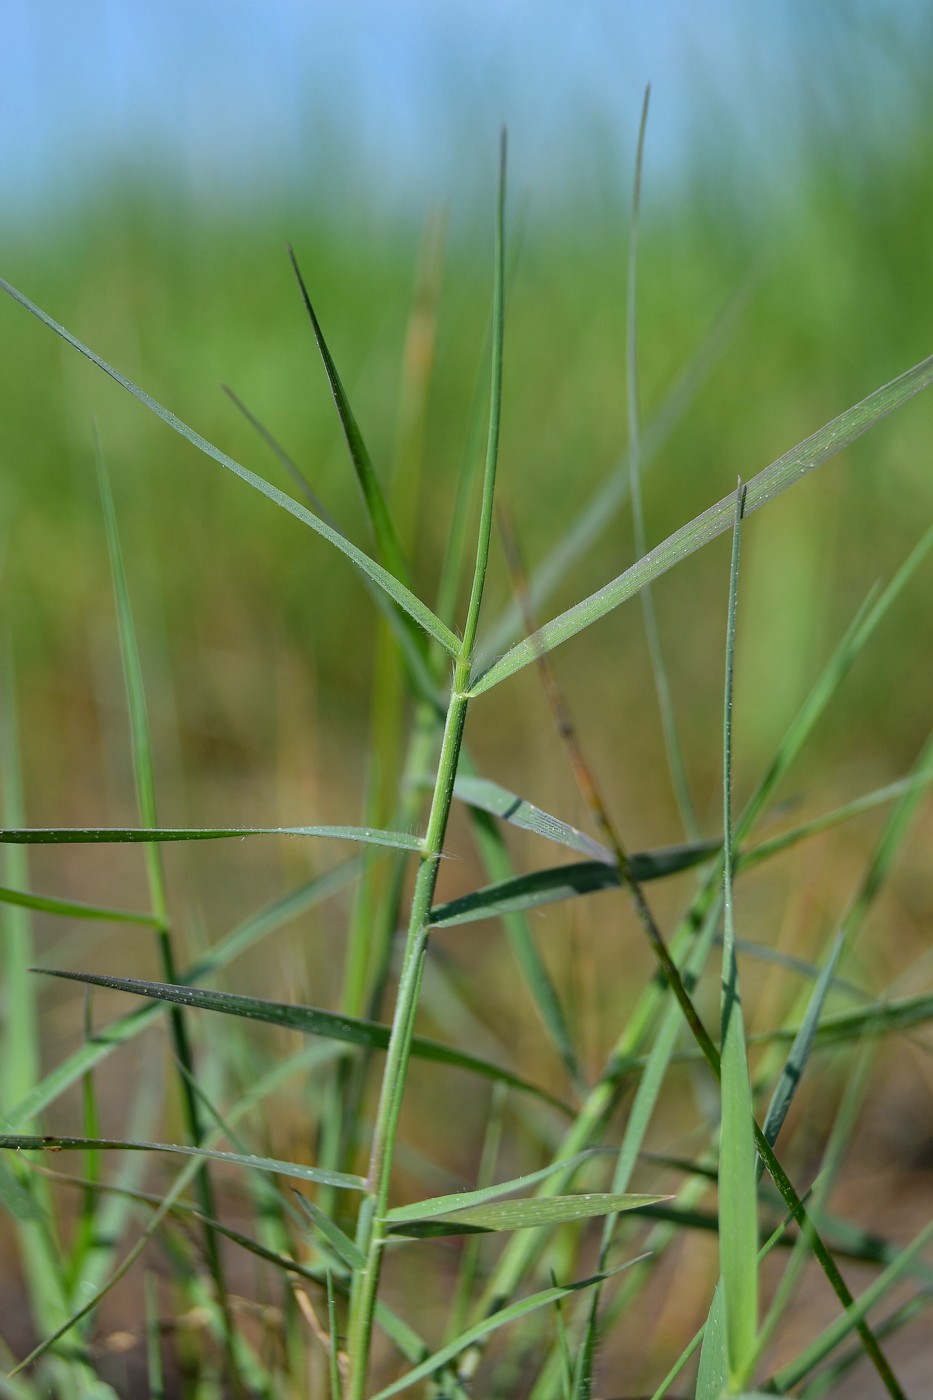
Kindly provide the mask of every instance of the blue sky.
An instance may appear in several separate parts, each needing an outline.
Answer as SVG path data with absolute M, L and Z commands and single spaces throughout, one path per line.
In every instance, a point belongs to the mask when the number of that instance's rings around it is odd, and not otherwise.
M 899 56 L 930 34 L 929 6 L 916 0 L 880 7 L 854 0 L 781 0 L 367 0 L 265 0 L 4 0 L 4 50 L 0 103 L 0 217 L 28 216 L 59 195 L 70 197 L 112 169 L 162 170 L 190 194 L 257 193 L 291 178 L 313 196 L 341 174 L 377 201 L 425 195 L 438 199 L 489 181 L 500 124 L 507 121 L 520 180 L 540 189 L 573 186 L 610 160 L 630 169 L 641 90 L 650 78 L 653 89 L 648 165 L 656 186 L 677 177 L 702 153 L 726 152 L 757 176 L 790 168 L 801 133 L 800 113 L 822 101 L 825 121 L 847 124 L 897 122 Z

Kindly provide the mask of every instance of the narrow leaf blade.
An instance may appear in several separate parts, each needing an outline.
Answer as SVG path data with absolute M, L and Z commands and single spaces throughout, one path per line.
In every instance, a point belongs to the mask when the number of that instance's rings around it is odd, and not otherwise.
M 232 839 L 263 835 L 319 837 L 378 845 L 393 849 L 417 852 L 423 848 L 420 838 L 410 834 L 349 826 L 321 826 L 225 828 L 118 828 L 98 827 L 76 828 L 0 828 L 0 844 L 96 844 L 141 843 Z
M 473 1230 L 504 1231 L 551 1226 L 628 1211 L 656 1203 L 668 1197 L 619 1193 L 582 1193 L 562 1196 L 538 1196 L 520 1199 L 487 1203 L 453 1211 L 441 1216 L 395 1222 L 390 1227 L 390 1233 L 419 1237 L 448 1235 L 469 1232 Z
M 734 496 L 732 492 L 671 535 L 616 578 L 517 644 L 471 682 L 470 696 L 478 696 L 595 623 L 675 565 L 730 528 L 734 514 Z M 769 465 L 747 483 L 744 514 L 751 514 L 861 437 L 865 432 L 933 383 L 933 355 L 854 405 Z
M 44 974 L 148 997 L 162 1002 L 214 1011 L 274 1025 L 304 1034 L 313 1034 L 369 1050 L 385 1051 L 389 1042 L 389 1027 L 376 1023 L 299 1004 L 284 1003 L 189 986 L 50 969 L 36 969 Z M 425 1038 L 415 1037 L 412 1043 L 412 1054 L 419 1058 L 456 1067 L 511 1086 L 533 1095 L 567 1112 L 567 1106 L 553 1095 L 491 1062 Z
M 460 649 L 457 637 L 430 609 L 393 575 L 308 509 L 231 458 L 96 354 L 4 279 L 0 277 L 0 288 L 56 334 L 99 368 L 193 446 L 323 537 L 384 591 L 453 657 Z

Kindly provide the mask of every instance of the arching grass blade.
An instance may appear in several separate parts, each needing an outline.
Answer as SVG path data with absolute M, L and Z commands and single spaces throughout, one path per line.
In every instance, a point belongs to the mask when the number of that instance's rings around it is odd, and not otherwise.
M 148 997 L 170 1004 L 215 1011 L 277 1026 L 304 1034 L 317 1035 L 369 1050 L 385 1050 L 389 1045 L 390 1027 L 299 1004 L 284 1003 L 188 986 L 51 969 L 36 969 L 44 974 Z M 569 1109 L 560 1099 L 496 1064 L 425 1038 L 414 1037 L 411 1052 L 415 1057 L 459 1068 L 506 1084 L 542 1099 L 566 1113 Z
M 0 277 L 0 287 L 34 316 L 99 368 L 192 445 L 316 532 L 341 552 L 386 593 L 453 657 L 459 651 L 459 641 L 453 632 L 419 599 L 393 575 L 309 510 L 231 458 L 96 354 L 5 280 Z
M 0 844 L 78 844 L 157 843 L 231 839 L 265 835 L 318 837 L 377 845 L 392 849 L 416 852 L 421 850 L 421 840 L 414 835 L 348 826 L 197 828 L 114 828 L 100 827 L 78 828 L 0 828 Z

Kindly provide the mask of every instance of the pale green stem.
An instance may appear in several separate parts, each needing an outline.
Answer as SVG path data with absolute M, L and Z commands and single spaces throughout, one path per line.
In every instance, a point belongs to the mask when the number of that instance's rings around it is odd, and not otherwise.
M 452 800 L 468 704 L 474 646 L 484 588 L 491 536 L 501 403 L 504 279 L 505 138 L 503 133 L 500 166 L 493 321 L 494 326 L 490 412 L 483 493 L 473 579 L 463 638 L 456 660 L 431 808 L 416 881 L 401 973 L 372 1142 L 367 1195 L 360 1212 L 356 1243 L 366 1262 L 353 1279 L 350 1303 L 348 1350 L 350 1365 L 347 1400 L 364 1400 L 372 1332 L 385 1237 L 385 1214 L 388 1206 L 393 1160 L 430 928 L 429 920 Z

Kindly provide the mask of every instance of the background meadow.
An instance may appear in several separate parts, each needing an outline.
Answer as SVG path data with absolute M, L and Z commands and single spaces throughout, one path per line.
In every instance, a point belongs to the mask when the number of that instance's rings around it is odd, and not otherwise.
M 289 491 L 288 475 L 221 386 L 227 385 L 280 441 L 343 530 L 367 548 L 367 522 L 285 246 L 291 243 L 414 563 L 416 592 L 433 601 L 455 515 L 455 482 L 485 414 L 497 124 L 508 117 L 512 142 L 504 400 L 498 487 L 531 574 L 610 475 L 626 470 L 626 269 L 636 128 L 644 79 L 654 78 L 639 245 L 638 328 L 647 541 L 656 543 L 843 409 L 933 351 L 928 68 L 933 32 L 911 5 L 886 28 L 863 7 L 789 8 L 783 26 L 760 32 L 741 6 L 720 4 L 684 36 L 678 5 L 663 23 L 594 9 L 559 65 L 560 40 L 521 6 L 507 23 L 481 7 L 458 71 L 457 33 L 402 7 L 395 74 L 364 103 L 384 34 L 372 16 L 356 48 L 335 17 L 308 50 L 312 70 L 355 53 L 343 100 L 312 85 L 302 108 L 277 43 L 308 36 L 285 6 L 257 45 L 257 65 L 283 63 L 279 103 L 255 77 L 255 130 L 247 144 L 233 106 L 200 125 L 195 22 L 187 58 L 171 60 L 185 117 L 135 131 L 124 78 L 127 137 L 74 157 L 63 114 L 49 139 L 15 126 L 0 223 L 3 276 L 232 457 Z M 111 479 L 148 696 L 160 817 L 164 826 L 362 824 L 391 772 L 407 713 L 376 705 L 392 667 L 372 602 L 343 558 L 198 454 L 42 327 L 7 302 L 0 308 L 4 722 L 14 732 L 29 826 L 136 824 L 131 748 L 93 437 L 96 422 Z M 747 796 L 867 591 L 893 576 L 931 521 L 930 402 L 922 396 L 744 525 L 735 685 L 735 792 Z M 925 560 L 839 691 L 760 834 L 774 834 L 905 776 L 930 733 L 933 565 Z M 684 839 L 668 772 L 641 610 L 634 601 L 554 653 L 559 683 L 620 831 L 634 851 Z M 739 930 L 786 960 L 743 962 L 745 1018 L 751 1032 L 781 1020 L 792 959 L 813 959 L 856 890 L 884 816 L 878 809 L 811 839 L 746 878 L 737 895 Z M 880 1043 L 834 1201 L 860 1222 L 906 1241 L 928 1215 L 933 1123 L 928 1031 Z M 493 921 L 435 934 L 419 1031 L 470 1047 L 565 1095 L 566 1073 Z M 729 544 L 722 538 L 663 577 L 653 594 L 701 834 L 722 833 L 721 713 Z M 534 939 L 563 999 L 585 1076 L 595 1077 L 654 965 L 622 896 L 604 894 L 535 913 Z M 342 860 L 344 849 L 281 836 L 166 849 L 171 916 L 187 962 L 263 903 Z M 590 823 L 532 666 L 472 706 L 466 737 L 479 770 L 576 826 Z M 923 800 L 844 976 L 875 995 L 929 993 L 933 808 Z M 714 1237 L 685 1235 L 643 1301 L 609 1342 L 608 1394 L 648 1392 L 706 1314 L 717 1273 Z M 399 1199 L 473 1185 L 491 1094 L 472 1080 L 415 1066 L 399 1164 Z M 338 1009 L 351 893 L 345 889 L 226 968 L 216 986 Z M 146 905 L 145 865 L 134 847 L 41 847 L 29 852 L 30 889 L 134 909 Z M 145 931 L 35 916 L 36 963 L 158 979 L 156 951 Z M 201 1071 L 214 1093 L 228 1096 L 294 1044 L 282 1031 L 251 1027 L 218 1052 L 209 1016 L 192 1022 Z M 631 513 L 624 504 L 595 535 L 541 610 L 548 618 L 622 571 L 635 557 Z M 824 1053 L 788 1127 L 788 1152 L 804 1178 L 814 1169 L 849 1068 L 843 1052 Z M 674 1067 L 646 1146 L 681 1158 L 697 1151 L 709 1110 L 708 1085 L 690 1062 Z M 172 1065 L 158 1028 L 96 1071 L 102 1136 L 124 1136 L 134 1084 Z M 102 1312 L 102 1367 L 119 1394 L 138 1394 L 140 1282 L 134 1275 Z M 36 988 L 42 1066 L 59 1063 L 86 1035 L 84 988 L 42 980 Z M 271 1156 L 315 1159 L 307 1082 L 284 1088 L 255 1131 Z M 455 813 L 438 891 L 444 901 L 485 883 L 464 817 Z M 0 1292 L 14 1356 L 38 1339 L 10 1249 Z M 519 1105 L 508 1109 L 499 1176 L 533 1170 L 542 1150 Z M 200 79 L 221 85 L 259 24 L 237 10 L 223 49 Z M 496 539 L 479 644 L 513 600 L 509 574 Z M 389 1287 L 431 1324 L 435 1286 L 401 1263 Z M 808 1282 L 786 1350 L 837 1305 L 817 1278 Z M 915 1327 L 891 1345 L 919 1386 L 932 1354 Z M 658 919 L 672 925 L 691 890 L 689 873 L 657 888 Z M 81 91 L 101 57 L 61 52 L 51 67 Z M 49 1110 L 47 1131 L 79 1131 L 78 1086 Z M 515 867 L 534 869 L 548 857 L 534 836 L 508 833 Z M 95 1026 L 126 1010 L 125 996 L 100 990 L 92 1001 Z M 833 1396 L 874 1396 L 864 1366 L 840 1379 Z M 174 1093 L 166 1091 L 160 1141 L 184 1133 Z M 432 1277 L 453 1286 L 451 1247 L 435 1246 Z M 24 68 L 48 37 L 21 19 Z M 697 1002 L 715 1018 L 718 984 L 711 975 Z M 55 1201 L 68 1234 L 76 1207 L 64 1188 Z M 246 1210 L 234 1181 L 223 1186 L 231 1218 Z M 489 1394 L 526 1394 L 520 1371 Z M 654 1190 L 658 1172 L 643 1164 L 634 1189 Z M 133 71 L 119 46 L 107 72 Z

